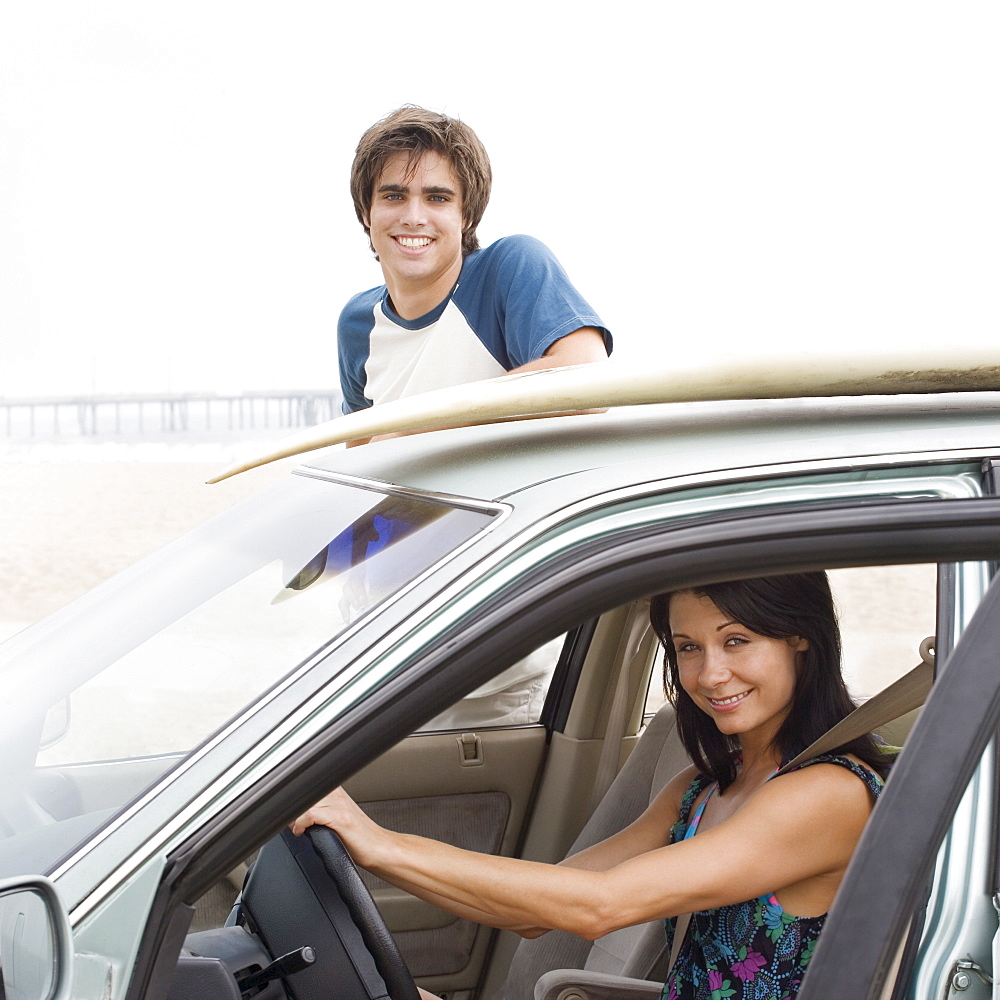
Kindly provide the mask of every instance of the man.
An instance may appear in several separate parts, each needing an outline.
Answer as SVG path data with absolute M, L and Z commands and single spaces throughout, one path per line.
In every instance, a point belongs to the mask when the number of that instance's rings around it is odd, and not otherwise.
M 510 236 L 480 250 L 476 230 L 488 202 L 492 178 L 488 155 L 474 132 L 460 120 L 407 105 L 378 122 L 361 137 L 352 167 L 351 189 L 357 215 L 381 266 L 386 284 L 352 297 L 342 312 L 338 328 L 338 351 L 345 413 L 437 388 L 495 377 L 507 373 L 605 361 L 612 345 L 610 334 L 570 281 L 547 247 L 527 236 Z M 536 722 L 561 642 L 543 647 L 427 725 L 432 729 Z
M 612 337 L 544 245 L 527 236 L 508 237 L 480 250 L 476 232 L 490 195 L 491 171 L 487 153 L 473 131 L 461 121 L 413 106 L 404 106 L 374 125 L 360 139 L 352 169 L 351 188 L 356 212 L 382 269 L 386 284 L 354 296 L 343 309 L 338 327 L 338 348 L 345 413 L 432 389 L 518 372 L 606 360 Z

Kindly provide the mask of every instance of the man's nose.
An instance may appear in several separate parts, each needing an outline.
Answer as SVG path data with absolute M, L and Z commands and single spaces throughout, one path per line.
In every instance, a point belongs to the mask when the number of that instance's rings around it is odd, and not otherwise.
M 406 200 L 401 216 L 401 220 L 404 224 L 414 226 L 424 225 L 426 222 L 426 211 L 422 200 L 410 198 Z

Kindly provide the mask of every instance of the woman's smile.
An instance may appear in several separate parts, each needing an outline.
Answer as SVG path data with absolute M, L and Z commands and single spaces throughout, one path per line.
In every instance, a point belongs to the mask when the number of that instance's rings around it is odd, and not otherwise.
M 709 703 L 715 711 L 730 711 L 738 707 L 752 692 L 752 688 L 738 694 L 722 698 L 715 698 L 706 696 Z

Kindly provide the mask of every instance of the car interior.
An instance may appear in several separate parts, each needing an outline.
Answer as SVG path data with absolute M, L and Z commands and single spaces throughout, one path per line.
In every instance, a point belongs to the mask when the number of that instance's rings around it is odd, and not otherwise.
M 549 643 L 375 759 L 346 783 L 347 790 L 379 824 L 482 852 L 554 862 L 610 835 L 639 815 L 665 783 L 688 763 L 663 691 L 661 651 L 649 624 L 647 599 L 616 607 Z M 337 997 L 416 999 L 406 970 L 421 987 L 449 1000 L 505 996 L 527 1000 L 542 974 L 565 968 L 662 984 L 668 959 L 661 922 L 623 929 L 591 943 L 557 931 L 532 941 L 460 920 L 362 871 L 359 877 L 334 836 L 293 838 L 286 832 L 216 885 L 200 900 L 171 988 L 171 1000 L 204 996 L 312 999 L 329 996 L 334 982 Z M 865 701 L 919 662 L 921 642 L 935 634 L 939 616 L 939 570 L 933 564 L 831 570 L 830 576 L 841 619 L 845 675 L 854 697 Z M 901 747 L 916 716 L 915 710 L 879 731 L 886 743 Z

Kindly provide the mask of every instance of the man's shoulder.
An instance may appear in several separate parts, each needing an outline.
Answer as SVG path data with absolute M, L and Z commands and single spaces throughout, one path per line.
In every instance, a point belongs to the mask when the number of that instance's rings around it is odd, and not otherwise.
M 385 296 L 386 287 L 384 284 L 357 293 L 350 298 L 345 305 L 342 311 L 343 316 L 356 311 L 360 309 L 369 310 Z
M 341 311 L 337 326 L 338 343 L 341 354 L 348 351 L 367 351 L 367 342 L 375 323 L 375 308 L 385 295 L 385 285 L 358 293 L 350 298 Z
M 548 280 L 552 275 L 562 273 L 556 258 L 545 244 L 532 236 L 519 234 L 502 237 L 483 249 L 473 252 L 466 258 L 459 284 L 458 299 L 463 299 L 465 293 L 478 295 L 488 293 L 491 289 L 511 291 Z
M 360 335 L 369 332 L 374 322 L 374 308 L 384 297 L 387 286 L 383 285 L 357 293 L 349 299 L 341 311 L 338 322 L 338 329 L 340 336 Z
M 501 262 L 514 258 L 528 257 L 533 258 L 543 257 L 549 258 L 553 256 L 548 247 L 541 241 L 534 237 L 524 234 L 516 234 L 500 238 L 488 246 L 469 255 L 466 261 L 484 264 L 488 262 Z

